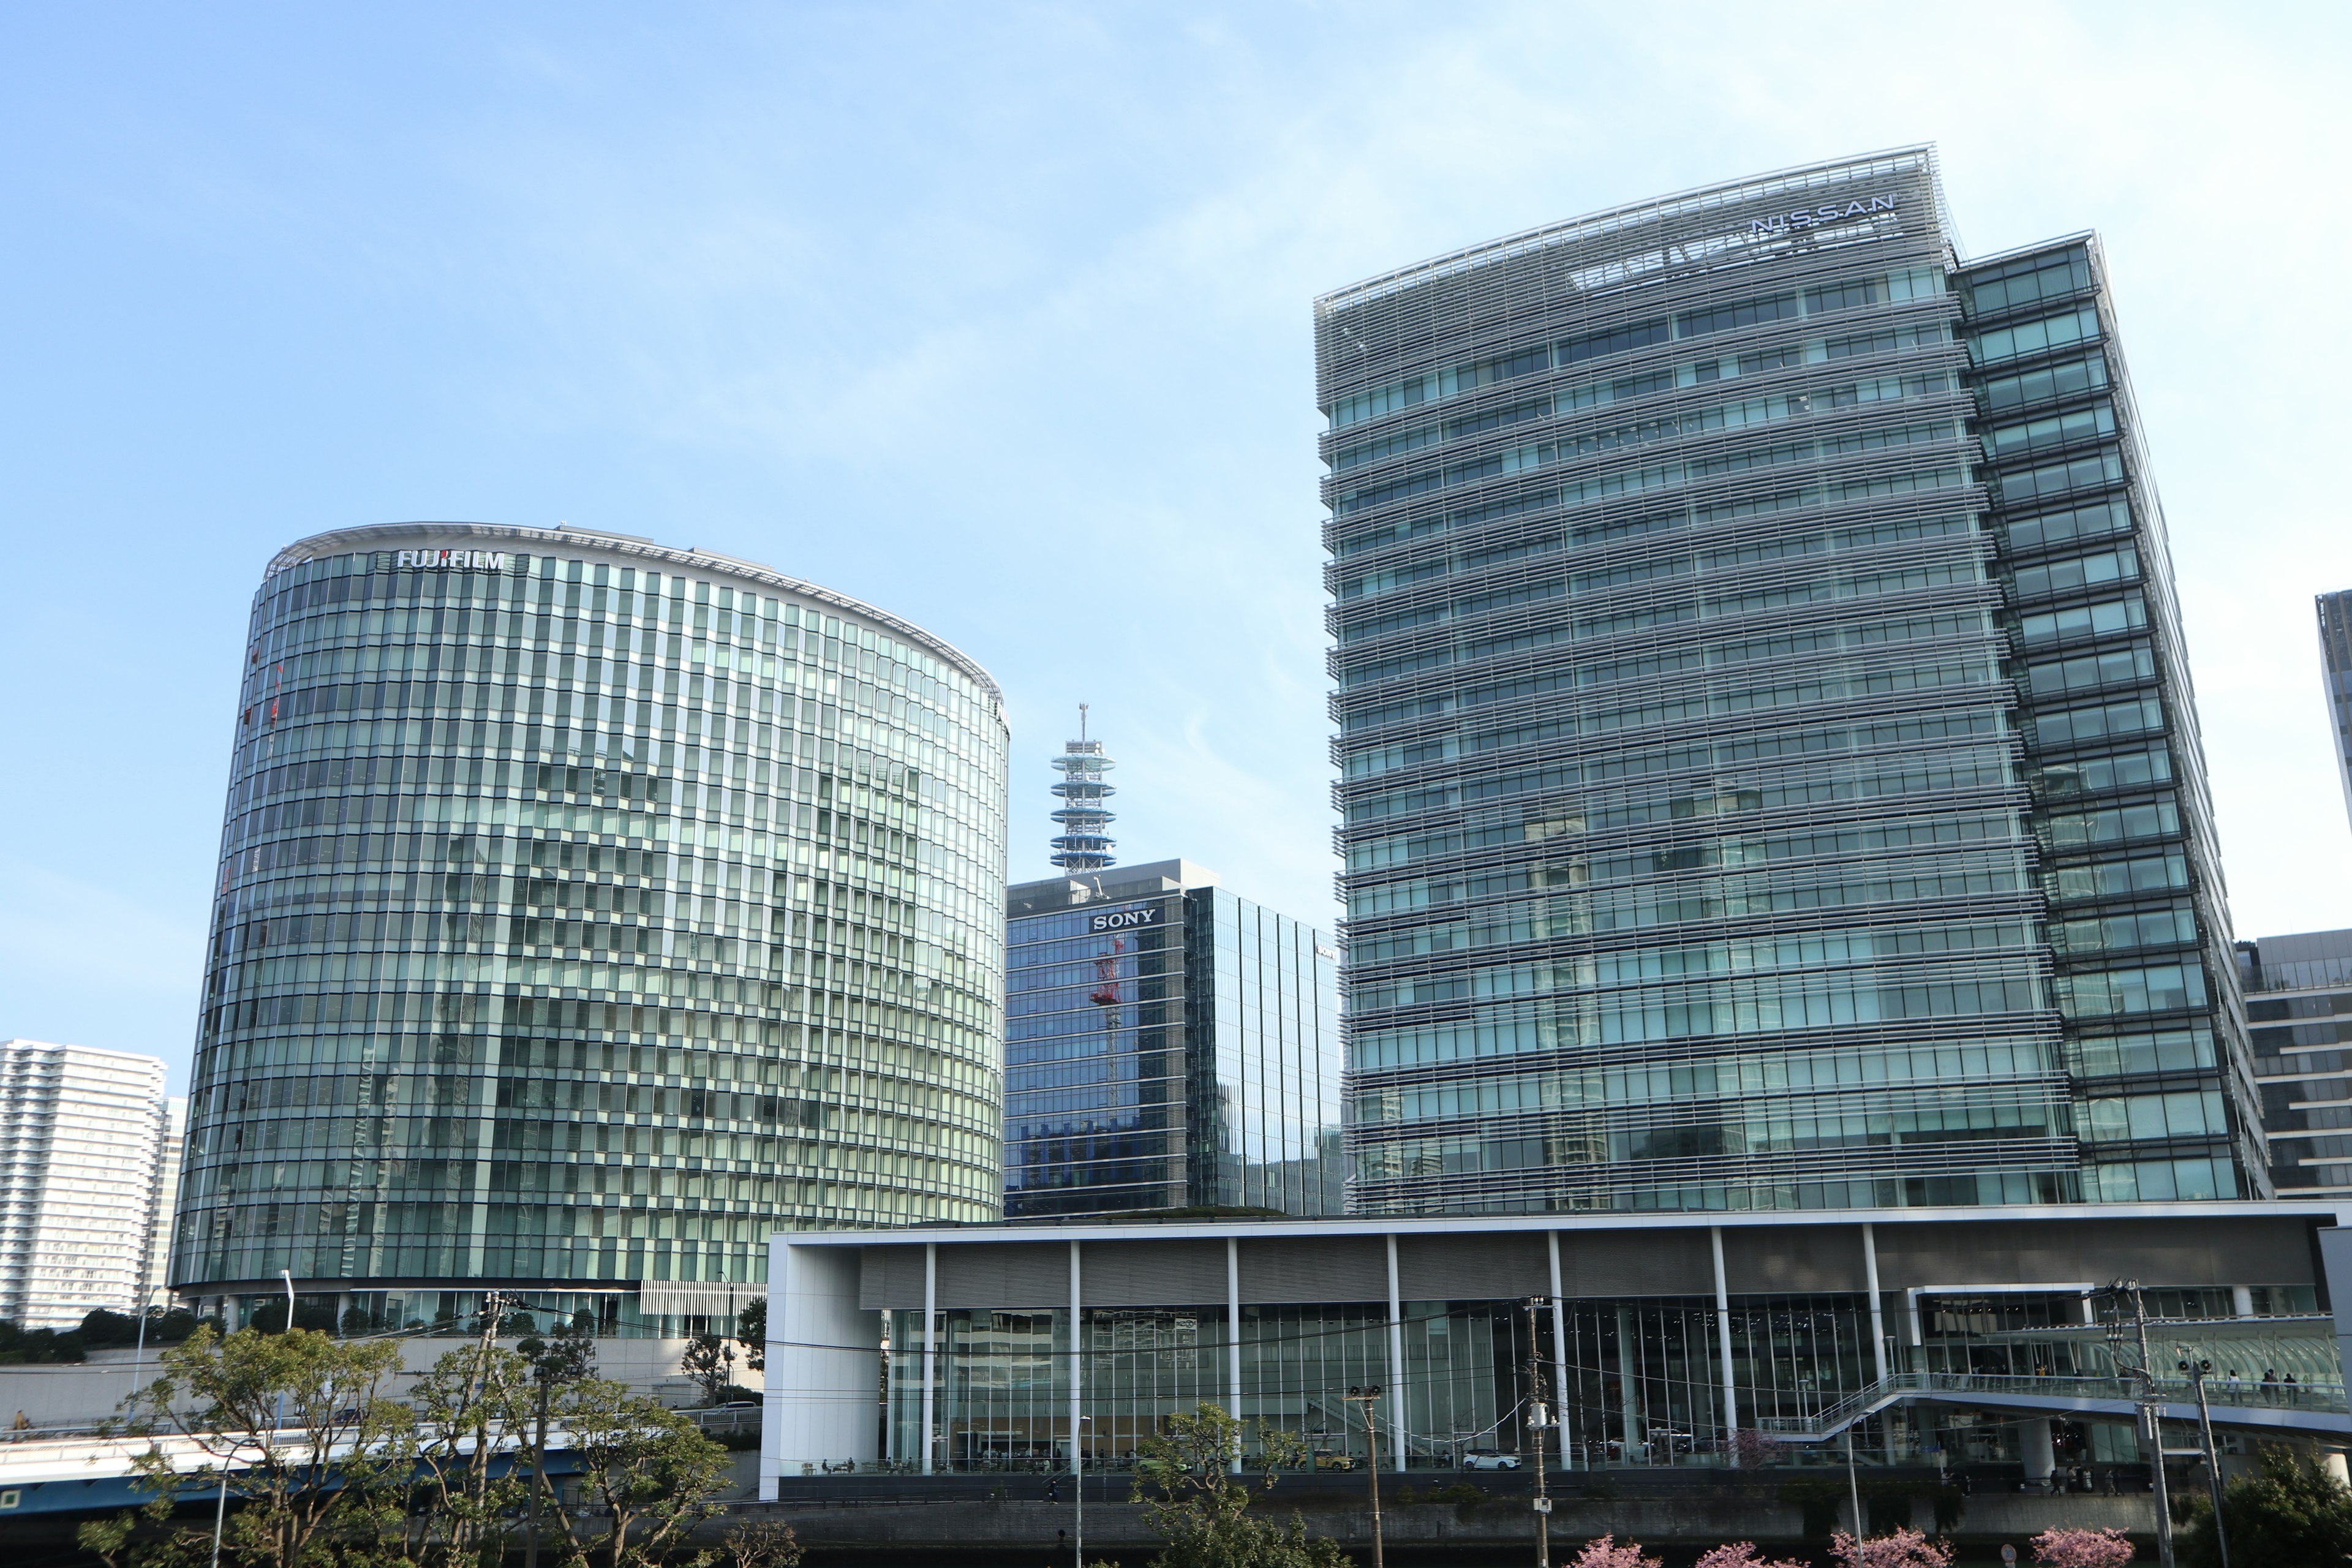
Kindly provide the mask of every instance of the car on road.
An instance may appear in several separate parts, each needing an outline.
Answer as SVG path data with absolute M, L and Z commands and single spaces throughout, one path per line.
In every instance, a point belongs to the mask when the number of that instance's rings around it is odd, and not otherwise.
M 1351 1455 L 1329 1451 L 1317 1451 L 1313 1456 L 1313 1468 L 1318 1471 L 1353 1471 L 1358 1466 L 1358 1460 Z
M 1460 1467 L 1465 1469 L 1503 1471 L 1517 1470 L 1522 1465 L 1519 1458 L 1515 1455 L 1482 1450 L 1474 1450 L 1464 1454 Z

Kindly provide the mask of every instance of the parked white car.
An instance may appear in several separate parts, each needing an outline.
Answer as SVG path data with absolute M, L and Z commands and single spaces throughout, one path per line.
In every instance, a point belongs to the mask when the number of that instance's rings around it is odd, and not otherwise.
M 1464 1469 L 1504 1471 L 1520 1468 L 1521 1461 L 1517 1456 L 1489 1451 L 1471 1451 L 1464 1455 L 1461 1461 Z

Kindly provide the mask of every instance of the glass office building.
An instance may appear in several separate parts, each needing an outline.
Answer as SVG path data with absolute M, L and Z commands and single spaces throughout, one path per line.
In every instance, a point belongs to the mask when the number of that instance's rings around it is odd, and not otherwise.
M 2352 819 L 2352 589 L 2317 595 L 2315 605 L 2325 689 L 2332 740 L 2348 817 Z
M 988 674 L 953 647 L 883 611 L 756 565 L 616 534 L 420 523 L 349 530 L 304 540 L 273 560 L 252 611 L 194 1068 L 172 1284 L 184 1296 L 235 1299 L 290 1270 L 298 1291 L 336 1294 L 340 1312 L 394 1326 L 462 1313 L 487 1284 L 533 1292 L 535 1305 L 625 1321 L 718 1314 L 764 1267 L 763 1238 L 779 1226 L 986 1220 L 998 1215 L 1006 727 Z
M 2236 944 L 2272 1181 L 2280 1197 L 2352 1200 L 2352 930 L 2266 937 Z
M 1297 1216 L 1339 1213 L 1345 1193 L 1340 1163 L 1338 951 L 1314 929 L 1223 890 L 1214 874 L 1179 859 L 1017 885 L 1008 889 L 1004 1207 L 1007 1219 L 1108 1215 L 1202 1206 L 1262 1208 Z
M 1973 264 L 1958 260 L 1931 149 L 1915 147 L 1706 189 L 1554 225 L 1374 279 L 1317 301 L 1348 929 L 1354 1203 L 1368 1213 L 1907 1205 L 2253 1196 L 2265 1188 L 2221 881 L 2161 521 L 2135 425 L 2096 243 L 2084 237 Z

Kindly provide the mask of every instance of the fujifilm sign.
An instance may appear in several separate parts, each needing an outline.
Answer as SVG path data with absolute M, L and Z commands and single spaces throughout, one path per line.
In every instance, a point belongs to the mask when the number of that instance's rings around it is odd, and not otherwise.
M 454 550 L 404 550 L 396 552 L 396 567 L 402 569 L 507 571 L 509 557 L 508 552 L 457 549 Z
M 1751 219 L 1748 231 L 1750 237 L 1784 235 L 1796 230 L 1829 225 L 1850 217 L 1895 210 L 1896 199 L 1894 195 L 1874 195 L 1865 202 L 1858 198 L 1842 205 L 1832 204 Z

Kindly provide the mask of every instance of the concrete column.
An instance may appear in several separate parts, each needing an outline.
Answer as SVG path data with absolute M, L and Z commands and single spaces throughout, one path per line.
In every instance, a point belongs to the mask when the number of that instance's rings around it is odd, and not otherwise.
M 2233 1313 L 2242 1318 L 2253 1316 L 2253 1310 L 2251 1288 L 2243 1285 L 2232 1286 Z
M 1738 1426 L 1727 1287 L 1720 1226 L 1710 1226 L 1710 1233 L 1718 1330 L 1719 1354 L 1721 1358 L 1725 1440 L 1727 1447 L 1734 1441 Z
M 1228 1320 L 1228 1363 L 1227 1367 L 1228 1413 L 1237 1420 L 1241 1418 L 1241 1371 L 1240 1313 L 1237 1237 L 1228 1236 L 1225 1242 Z M 1239 1475 L 1244 1466 L 1238 1439 L 1232 1458 L 1232 1471 Z
M 1567 1413 L 1568 1405 L 1568 1366 L 1564 1326 L 1564 1307 L 1559 1232 L 1547 1232 L 1549 1256 L 1554 1384 L 1553 1419 L 1556 1425 L 1557 1447 L 1563 1470 L 1569 1468 Z
M 922 1380 L 920 1401 L 920 1474 L 934 1474 L 937 1444 L 935 1396 L 938 1375 L 937 1258 L 935 1244 L 925 1244 L 924 1318 L 923 1341 L 921 1352 Z
M 1621 1383 L 1621 1414 L 1624 1456 L 1629 1460 L 1634 1458 L 1637 1447 L 1647 1450 L 1639 1395 L 1638 1359 L 1633 1346 L 1636 1329 L 1632 1311 L 1621 1306 L 1617 1310 L 1617 1337 L 1619 1373 Z
M 1874 1240 L 1874 1226 L 1864 1222 L 1862 1232 L 1875 1378 L 1882 1383 L 1889 1376 L 1885 1338 L 1882 1293 Z
M 2050 1418 L 2021 1420 L 2019 1424 L 2020 1445 L 2025 1477 L 2029 1482 L 2046 1484 L 2055 1468 L 2053 1423 Z
M 1407 1468 L 1405 1437 L 1408 1428 L 1397 1238 L 1391 1232 L 1385 1237 L 1389 1300 L 1389 1348 L 1392 1467 L 1401 1472 Z

